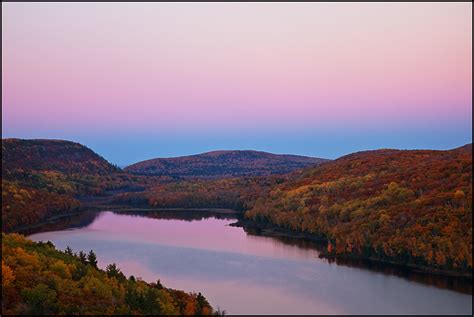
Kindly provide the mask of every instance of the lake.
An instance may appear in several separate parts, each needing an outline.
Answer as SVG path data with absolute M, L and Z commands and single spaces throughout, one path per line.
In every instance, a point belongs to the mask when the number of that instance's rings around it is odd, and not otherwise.
M 127 276 L 133 275 L 149 282 L 159 279 L 167 287 L 202 293 L 214 308 L 220 307 L 230 314 L 472 314 L 471 281 L 430 275 L 404 272 L 400 269 L 333 262 L 318 257 L 318 248 L 305 241 L 259 236 L 246 233 L 242 228 L 228 225 L 236 221 L 235 215 L 200 211 L 158 211 L 138 214 L 107 211 L 96 213 L 87 213 L 64 219 L 57 223 L 46 225 L 34 230 L 42 231 L 29 236 L 33 241 L 52 241 L 56 247 L 62 250 L 69 246 L 75 251 L 92 249 L 97 253 L 99 266 L 103 268 L 114 261 Z

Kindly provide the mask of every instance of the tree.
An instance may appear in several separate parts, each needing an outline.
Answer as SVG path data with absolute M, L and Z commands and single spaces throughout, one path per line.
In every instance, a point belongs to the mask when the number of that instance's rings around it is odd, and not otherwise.
M 158 289 L 162 289 L 164 288 L 162 284 L 161 283 L 160 279 L 157 279 L 157 282 L 155 284 L 155 288 Z
M 23 294 L 25 298 L 25 301 L 29 308 L 29 313 L 36 315 L 38 314 L 43 315 L 47 315 L 53 313 L 55 309 L 56 293 L 54 290 L 49 289 L 47 285 L 41 283 L 32 289 L 24 290 Z
M 465 196 L 465 195 L 464 191 L 460 190 L 456 190 L 456 192 L 454 194 L 454 199 L 457 200 L 462 200 Z
M 85 253 L 81 250 L 78 255 L 78 257 L 81 263 L 86 264 L 87 264 L 87 257 Z
M 44 243 L 32 242 L 17 234 L 2 234 L 2 315 L 97 315 L 174 315 L 186 313 L 196 314 L 196 294 L 165 288 L 157 289 L 156 283 L 147 283 L 139 279 L 135 281 L 127 280 L 114 263 L 109 265 L 105 271 L 91 266 L 87 260 L 87 254 L 80 252 L 82 259 L 86 264 L 80 262 L 79 255 L 71 256 L 53 248 L 45 247 Z M 213 314 L 212 306 L 202 307 L 202 314 Z M 119 276 L 119 279 L 111 278 L 110 274 Z
M 113 263 L 108 265 L 107 264 L 106 271 L 108 276 L 110 277 L 114 277 L 120 280 L 125 280 L 125 276 L 117 266 L 115 263 Z
M 13 272 L 13 271 L 8 265 L 7 266 L 3 260 L 2 261 L 2 288 L 3 288 L 9 285 L 15 278 Z
M 72 256 L 73 255 L 73 251 L 68 245 L 65 250 L 65 254 Z
M 196 309 L 196 314 L 198 315 L 202 315 L 205 308 L 210 306 L 209 302 L 206 299 L 203 295 L 199 292 L 196 297 L 197 306 Z M 224 314 L 225 314 L 225 311 L 220 312 Z
M 92 251 L 94 250 L 90 250 L 90 251 L 87 256 L 88 263 L 94 267 L 97 268 L 97 259 L 96 254 Z
M 219 306 L 217 309 L 217 311 L 215 311 L 213 315 L 218 316 L 225 316 L 227 312 L 225 311 L 227 310 L 221 310 Z

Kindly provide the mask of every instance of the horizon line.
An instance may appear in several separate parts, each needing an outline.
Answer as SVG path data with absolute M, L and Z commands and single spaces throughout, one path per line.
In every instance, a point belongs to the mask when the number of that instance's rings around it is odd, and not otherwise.
M 133 163 L 127 164 L 123 164 L 113 163 L 100 154 L 95 150 L 85 144 L 75 141 L 67 139 L 49 138 L 28 138 L 8 137 L 4 138 L 2 135 L 2 141 L 7 140 L 18 140 L 41 141 L 59 141 L 75 143 L 85 147 L 91 150 L 98 155 L 105 159 L 111 164 L 125 167 L 130 166 L 137 163 L 148 161 L 156 159 L 167 159 L 187 157 L 192 156 L 196 156 L 216 152 L 220 152 L 245 151 L 250 152 L 250 151 L 284 156 L 284 155 L 310 158 L 321 159 L 325 160 L 332 161 L 339 159 L 348 155 L 362 152 L 373 151 L 386 150 L 409 151 L 421 151 L 425 150 L 434 151 L 448 151 L 457 149 L 468 145 L 472 145 L 472 141 L 455 147 L 444 149 L 422 148 L 415 148 L 411 149 L 403 148 L 375 148 L 363 149 L 356 151 L 346 153 L 333 159 L 328 158 L 304 155 L 299 154 L 285 153 L 278 153 L 265 151 L 254 149 L 219 149 L 191 154 L 175 156 L 159 156 L 151 158 L 138 161 Z

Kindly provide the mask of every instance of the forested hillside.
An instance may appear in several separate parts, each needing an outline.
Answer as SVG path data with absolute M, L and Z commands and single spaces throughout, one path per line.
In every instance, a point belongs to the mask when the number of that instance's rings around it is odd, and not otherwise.
M 8 231 L 13 229 L 36 224 L 42 220 L 50 217 L 67 213 L 76 210 L 79 206 L 79 201 L 68 195 L 45 191 L 26 187 L 22 187 L 8 181 L 2 181 L 2 231 Z
M 2 172 L 4 177 L 19 171 L 43 171 L 52 170 L 68 174 L 80 173 L 93 174 L 106 174 L 120 170 L 108 162 L 103 158 L 88 148 L 78 143 L 61 140 L 47 140 L 35 139 L 31 140 L 17 139 L 2 139 Z
M 228 208 L 244 211 L 247 222 L 269 225 L 308 233 L 328 242 L 327 253 L 330 255 L 369 258 L 446 272 L 470 273 L 472 266 L 472 145 L 446 151 L 419 150 L 413 151 L 387 149 L 354 153 L 323 164 L 282 175 L 189 179 L 174 181 L 165 176 L 134 175 L 116 168 L 88 149 L 76 143 L 64 141 L 2 139 L 2 231 L 11 231 L 23 226 L 35 224 L 47 218 L 77 210 L 80 206 L 78 197 L 113 192 L 112 203 L 123 205 L 144 206 L 156 208 Z M 50 146 L 52 153 L 42 155 Z M 184 170 L 189 167 L 182 161 Z M 212 155 L 222 156 L 220 151 Z
M 393 150 L 366 151 L 352 154 L 315 168 L 306 170 L 294 179 L 290 179 L 275 187 L 267 194 L 257 200 L 253 208 L 246 212 L 246 218 L 256 222 L 270 223 L 281 227 L 313 234 L 329 241 L 327 250 L 329 254 L 352 256 L 359 256 L 448 272 L 453 271 L 471 274 L 472 266 L 472 144 L 448 151 L 415 150 L 411 151 Z
M 36 140 L 2 139 L 2 230 L 7 231 L 23 226 L 37 223 L 49 217 L 70 212 L 76 210 L 80 204 L 76 197 L 90 195 L 102 195 L 108 191 L 137 189 L 143 188 L 160 179 L 156 177 L 149 177 L 135 176 L 125 172 L 114 166 L 85 146 L 73 142 L 57 140 Z
M 123 193 L 119 194 L 114 197 L 114 203 L 121 204 L 142 205 L 157 208 L 227 208 L 242 211 L 251 208 L 256 200 L 267 192 L 273 187 L 287 179 L 291 174 L 284 175 L 261 177 L 246 177 L 230 178 L 207 180 L 186 180 L 175 182 L 163 183 L 157 184 L 140 193 Z
M 142 183 L 146 184 L 147 180 L 143 180 L 138 176 L 133 176 L 112 165 L 93 151 L 82 145 L 74 142 L 58 140 L 36 140 L 2 139 L 2 179 L 13 182 L 18 185 L 60 194 L 79 195 L 87 195 L 100 194 L 106 190 L 125 188 Z
M 31 315 L 35 314 L 50 315 L 54 314 L 67 315 L 179 315 L 208 315 L 214 312 L 205 297 L 200 294 L 189 293 L 164 287 L 159 281 L 155 283 L 148 283 L 131 277 L 127 278 L 115 264 L 108 265 L 105 271 L 97 268 L 97 261 L 94 252 L 74 254 L 72 250 L 58 251 L 49 243 L 35 243 L 17 234 L 2 234 L 2 315 Z
M 168 158 L 158 158 L 136 163 L 125 168 L 125 170 L 138 174 L 155 175 L 165 175 L 178 178 L 219 178 L 243 176 L 257 176 L 287 173 L 299 169 L 320 164 L 329 160 L 318 158 L 290 155 L 280 155 L 257 151 L 214 151 L 196 155 Z

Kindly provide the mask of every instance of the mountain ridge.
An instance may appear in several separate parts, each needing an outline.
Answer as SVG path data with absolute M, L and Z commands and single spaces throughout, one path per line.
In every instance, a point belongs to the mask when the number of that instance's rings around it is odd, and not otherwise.
M 101 174 L 118 171 L 117 167 L 108 162 L 107 160 L 86 146 L 76 142 L 64 140 L 52 139 L 34 139 L 2 138 L 2 173 L 7 174 L 15 170 L 31 170 L 35 171 L 56 170 L 65 173 L 82 173 Z
M 155 158 L 135 163 L 125 167 L 123 170 L 137 174 L 154 175 L 165 175 L 177 177 L 189 177 L 212 178 L 243 176 L 261 176 L 277 174 L 282 174 L 306 167 L 318 165 L 330 160 L 326 159 L 288 154 L 275 154 L 267 152 L 252 150 L 216 150 L 212 151 L 193 155 L 165 158 Z

